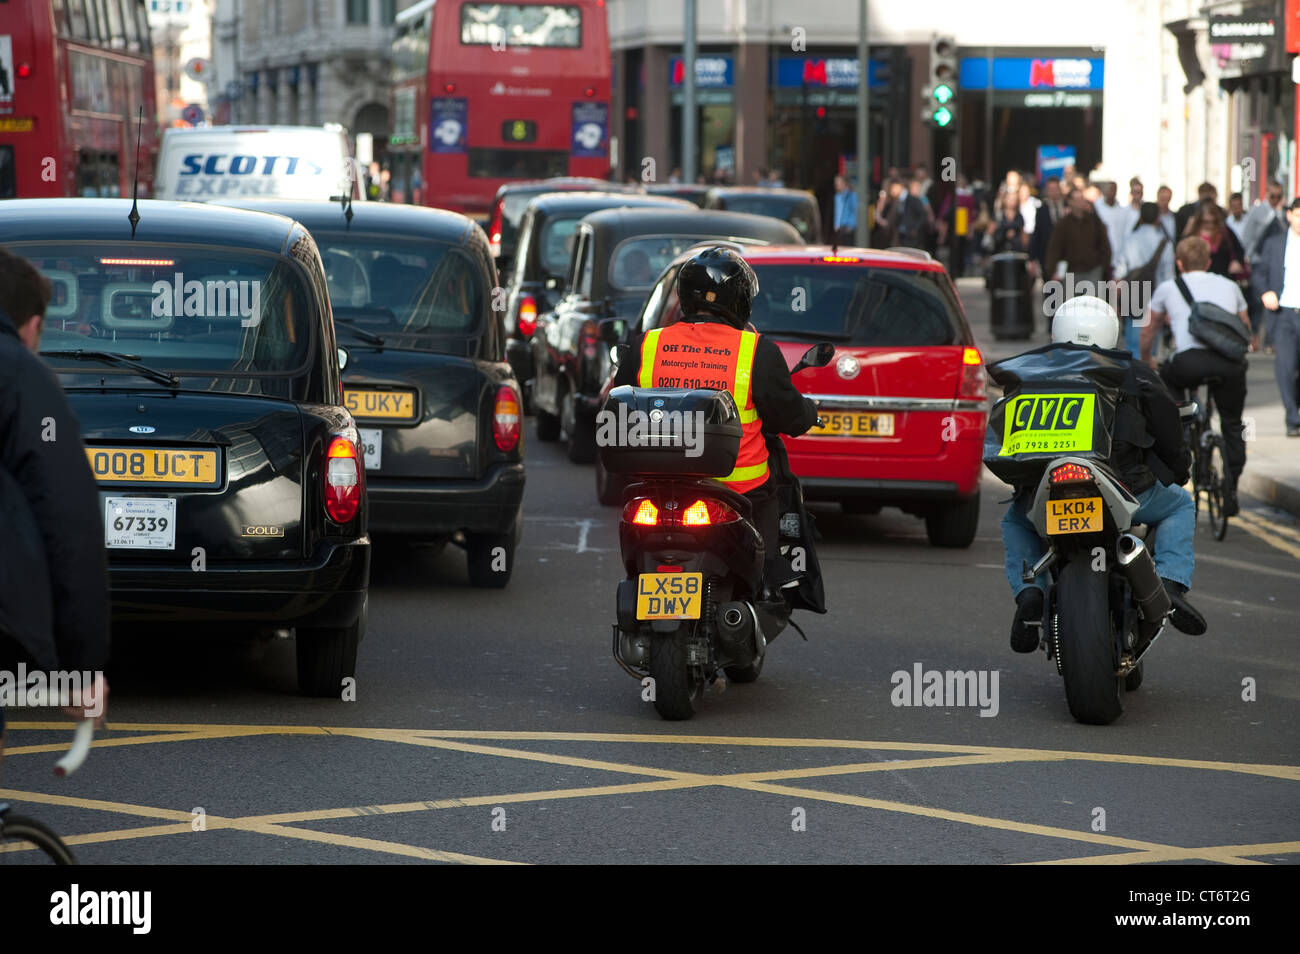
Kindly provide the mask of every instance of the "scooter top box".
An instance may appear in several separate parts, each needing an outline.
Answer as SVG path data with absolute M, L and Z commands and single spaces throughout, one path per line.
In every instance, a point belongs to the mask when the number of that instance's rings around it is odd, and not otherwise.
M 713 478 L 726 476 L 734 469 L 742 436 L 742 425 L 734 400 L 728 392 L 707 389 L 641 388 L 621 385 L 611 391 L 596 421 L 596 434 L 602 466 L 610 473 L 632 475 L 658 475 Z

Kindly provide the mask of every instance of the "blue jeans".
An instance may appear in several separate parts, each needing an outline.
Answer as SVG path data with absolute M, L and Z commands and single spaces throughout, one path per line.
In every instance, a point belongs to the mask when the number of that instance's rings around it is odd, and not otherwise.
M 1126 349 L 1129 351 L 1134 359 L 1139 359 L 1140 355 L 1140 336 L 1143 328 L 1137 326 L 1134 320 L 1129 319 L 1124 321 L 1124 340 Z M 1153 354 L 1155 353 L 1155 349 L 1153 345 Z
M 1152 531 L 1147 542 L 1152 551 L 1159 576 L 1190 588 L 1194 565 L 1195 508 L 1190 494 L 1181 487 L 1157 483 L 1137 497 L 1140 506 L 1132 522 L 1148 524 Z M 1049 590 L 1050 578 L 1049 573 L 1040 574 L 1032 584 L 1022 582 L 1022 561 L 1032 567 L 1043 555 L 1044 549 L 1038 533 L 1026 511 L 1013 501 L 1002 520 L 1001 524 L 1005 555 L 1005 573 L 1015 596 L 1030 585 L 1037 585 L 1045 594 Z

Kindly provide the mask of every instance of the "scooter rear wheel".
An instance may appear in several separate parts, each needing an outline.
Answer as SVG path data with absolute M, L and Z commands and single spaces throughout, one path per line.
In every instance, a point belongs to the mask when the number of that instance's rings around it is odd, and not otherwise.
M 687 662 L 687 642 L 691 632 L 691 625 L 681 625 L 672 633 L 654 633 L 650 648 L 649 670 L 654 682 L 654 703 L 656 710 L 663 719 L 676 721 L 688 719 L 694 716 L 696 700 L 702 692 L 703 682 L 695 676 Z

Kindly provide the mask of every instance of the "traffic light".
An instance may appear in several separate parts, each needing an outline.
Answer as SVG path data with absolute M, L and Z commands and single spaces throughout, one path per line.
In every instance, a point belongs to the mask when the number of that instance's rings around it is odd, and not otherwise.
M 923 103 L 922 118 L 927 124 L 940 129 L 951 128 L 956 120 L 956 104 L 958 69 L 956 40 L 949 36 L 933 35 L 930 43 L 929 82 L 923 91 Z

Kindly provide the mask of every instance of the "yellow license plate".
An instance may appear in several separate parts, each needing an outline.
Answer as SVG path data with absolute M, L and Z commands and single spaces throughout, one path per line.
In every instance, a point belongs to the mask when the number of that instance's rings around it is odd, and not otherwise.
M 373 419 L 396 419 L 413 420 L 415 416 L 415 393 L 407 391 L 389 391 L 366 389 L 345 389 L 345 405 L 354 417 Z
M 33 131 L 34 125 L 33 119 L 28 117 L 5 117 L 0 119 L 0 132 L 13 132 L 17 133 Z
M 894 415 L 889 413 L 841 412 L 839 413 L 822 413 L 823 426 L 814 428 L 808 433 L 820 436 L 864 437 L 890 437 L 894 435 Z
M 96 480 L 104 483 L 219 485 L 219 453 L 215 450 L 181 449 L 161 449 L 142 447 L 115 447 L 93 446 L 86 449 L 87 458 Z
M 636 619 L 641 620 L 670 619 L 700 619 L 702 599 L 702 572 L 685 573 L 645 573 L 638 576 L 637 605 Z
M 1048 501 L 1047 522 L 1047 534 L 1054 535 L 1073 533 L 1096 532 L 1103 529 L 1103 501 L 1101 497 L 1089 497 L 1072 499 L 1054 499 Z

